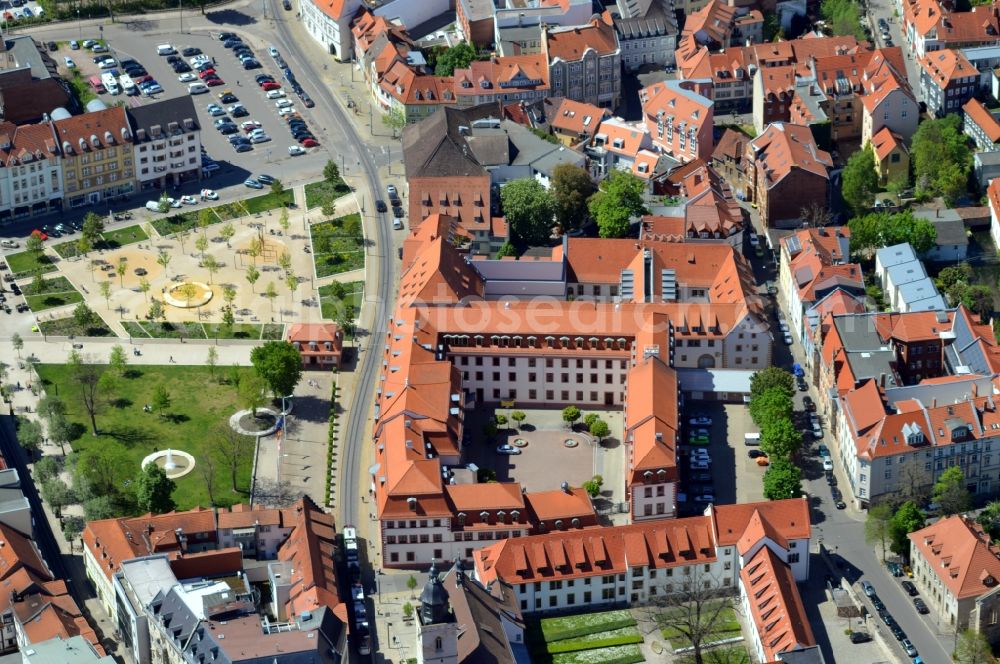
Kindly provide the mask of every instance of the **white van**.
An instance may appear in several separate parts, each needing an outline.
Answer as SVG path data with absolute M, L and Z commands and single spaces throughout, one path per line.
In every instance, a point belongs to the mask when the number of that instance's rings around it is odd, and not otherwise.
M 188 90 L 189 94 L 194 95 L 205 93 L 209 92 L 209 88 L 204 83 L 200 82 L 196 82 L 188 85 Z
M 746 433 L 744 437 L 745 445 L 748 446 L 759 446 L 761 439 L 761 433 Z
M 124 93 L 128 95 L 133 95 L 138 93 L 138 89 L 131 77 L 127 74 L 122 74 L 119 78 L 119 82 Z
M 121 93 L 121 87 L 113 74 L 109 73 L 105 73 L 101 75 L 101 80 L 105 88 L 109 94 L 116 95 Z
M 176 54 L 176 49 L 170 44 L 162 44 L 157 46 L 157 54 L 163 56 Z

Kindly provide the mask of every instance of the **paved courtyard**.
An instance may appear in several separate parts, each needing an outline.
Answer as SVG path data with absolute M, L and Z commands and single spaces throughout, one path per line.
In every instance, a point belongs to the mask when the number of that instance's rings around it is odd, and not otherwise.
M 463 462 L 494 470 L 499 482 L 518 481 L 529 491 L 558 490 L 564 481 L 577 488 L 595 475 L 601 475 L 604 480 L 602 499 L 611 502 L 621 502 L 624 498 L 624 449 L 619 440 L 622 423 L 621 411 L 594 411 L 584 410 L 584 414 L 595 412 L 608 424 L 612 434 L 600 442 L 586 432 L 579 422 L 572 432 L 563 421 L 560 409 L 522 409 L 528 417 L 520 430 L 514 422 L 501 429 L 492 441 L 487 441 L 483 431 L 486 422 L 495 414 L 509 416 L 513 409 L 483 409 L 468 413 L 466 429 L 470 441 Z M 518 455 L 503 455 L 496 452 L 497 446 L 506 443 L 513 444 L 519 438 L 527 443 Z M 566 440 L 576 441 L 576 447 L 566 446 Z

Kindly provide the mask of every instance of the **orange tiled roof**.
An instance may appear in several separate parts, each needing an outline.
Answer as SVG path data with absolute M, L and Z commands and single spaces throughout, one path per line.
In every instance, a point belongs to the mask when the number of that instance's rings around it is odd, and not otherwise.
M 895 150 L 900 148 L 905 152 L 907 151 L 905 144 L 901 136 L 891 131 L 887 125 L 872 137 L 872 145 L 877 161 L 882 162 L 890 156 Z
M 804 170 L 824 178 L 829 178 L 828 169 L 832 168 L 832 160 L 829 153 L 818 148 L 808 127 L 786 123 L 777 122 L 769 125 L 764 132 L 750 142 L 748 152 L 756 162 L 758 169 L 763 169 L 766 175 L 766 183 L 769 188 L 781 181 L 795 168 Z
M 294 528 L 288 539 L 279 548 L 278 559 L 290 564 L 292 571 L 290 581 L 291 587 L 286 608 L 288 615 L 297 615 L 325 606 L 335 613 L 342 610 L 337 607 L 343 603 L 339 596 L 336 575 L 336 534 L 333 516 L 324 512 L 307 496 L 297 502 L 291 511 Z
M 906 70 L 903 61 L 902 53 L 899 47 L 894 47 L 876 50 L 872 55 L 865 69 L 863 85 L 864 91 L 863 104 L 872 113 L 885 100 L 888 95 L 897 90 L 903 91 L 914 103 L 916 101 L 905 75 Z
M 924 70 L 940 89 L 947 88 L 956 78 L 978 77 L 979 72 L 969 61 L 961 50 L 944 49 L 931 52 L 920 59 L 920 63 Z
M 603 120 L 611 116 L 610 110 L 598 107 L 594 105 L 563 98 L 553 112 L 550 125 L 555 131 L 579 135 L 585 132 L 592 136 L 597 130 Z
M 990 537 L 979 524 L 960 515 L 952 515 L 908 535 L 914 547 L 927 561 L 932 571 L 958 600 L 982 595 L 995 589 L 1000 579 L 1000 550 L 990 542 Z
M 455 102 L 453 87 L 454 83 L 452 78 L 418 74 L 415 70 L 404 62 L 396 60 L 383 75 L 379 81 L 380 88 L 389 95 L 405 105 L 439 105 Z
M 132 139 L 130 126 L 123 107 L 116 106 L 103 110 L 86 113 L 53 122 L 54 131 L 64 153 L 77 156 L 97 150 L 131 143 Z
M 456 69 L 453 76 L 455 96 L 479 96 L 491 94 L 508 94 L 548 88 L 549 67 L 545 57 L 542 53 L 526 55 L 499 56 L 485 61 L 474 61 L 465 69 Z M 525 79 L 532 82 L 521 86 L 512 84 L 514 80 Z
M 994 116 L 985 106 L 982 102 L 972 97 L 962 108 L 972 122 L 976 124 L 987 136 L 994 143 L 1000 142 L 1000 124 Z
M 573 62 L 580 60 L 586 51 L 593 50 L 600 55 L 607 55 L 612 54 L 619 50 L 617 35 L 613 27 L 601 21 L 593 20 L 589 25 L 569 28 L 553 28 L 546 32 L 547 51 L 552 61 L 559 60 Z
M 48 123 L 42 124 L 17 126 L 8 122 L 1 122 L 0 127 L 0 134 L 3 138 L 4 147 L 0 148 L 0 166 L 12 166 L 40 161 L 58 156 L 58 147 L 53 137 L 52 128 Z
M 766 662 L 778 661 L 780 653 L 816 645 L 807 616 L 795 583 L 790 567 L 780 560 L 767 546 L 761 548 L 741 570 L 740 575 L 750 607 L 750 612 L 762 645 Z
M 715 539 L 719 546 L 732 546 L 739 542 L 755 514 L 769 523 L 770 532 L 778 533 L 787 540 L 798 540 L 811 538 L 808 502 L 804 498 L 796 499 L 741 504 L 719 505 L 713 507 L 714 515 Z

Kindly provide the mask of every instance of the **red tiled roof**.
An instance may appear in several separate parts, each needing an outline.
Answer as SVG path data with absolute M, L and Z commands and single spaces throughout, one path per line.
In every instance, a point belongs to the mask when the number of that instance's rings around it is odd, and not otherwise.
M 771 549 L 764 546 L 744 566 L 739 575 L 749 604 L 752 619 L 763 648 L 765 660 L 769 662 L 777 662 L 781 653 L 804 647 L 816 646 L 815 640 L 790 567 L 780 560 Z
M 901 149 L 906 153 L 906 147 L 901 136 L 891 131 L 887 125 L 872 137 L 872 145 L 877 161 L 882 162 L 886 159 L 897 149 Z
M 945 89 L 957 78 L 978 77 L 979 72 L 969 61 L 961 50 L 943 49 L 928 53 L 918 61 L 924 70 L 939 88 Z
M 750 142 L 747 153 L 757 162 L 757 168 L 765 170 L 767 187 L 773 186 L 782 180 L 794 169 L 801 169 L 824 178 L 829 178 L 828 169 L 832 168 L 833 163 L 829 153 L 818 148 L 808 127 L 784 123 L 771 123 L 764 132 Z
M 966 114 L 970 121 L 977 125 L 987 136 L 994 143 L 1000 142 L 1000 124 L 994 116 L 979 99 L 972 98 L 963 106 L 963 110 Z
M 914 547 L 929 564 L 931 570 L 957 600 L 979 596 L 994 591 L 1000 579 L 1000 550 L 990 542 L 990 537 L 979 524 L 960 515 L 952 515 L 908 535 Z
M 600 55 L 607 55 L 616 52 L 619 48 L 616 32 L 613 27 L 601 21 L 593 20 L 589 25 L 569 28 L 554 28 L 546 31 L 547 51 L 552 62 L 558 59 L 569 62 L 579 61 L 587 50 L 594 50 Z

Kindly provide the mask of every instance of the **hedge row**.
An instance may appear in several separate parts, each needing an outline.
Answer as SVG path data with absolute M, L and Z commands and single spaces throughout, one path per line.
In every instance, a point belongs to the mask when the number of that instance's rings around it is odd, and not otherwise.
M 541 629 L 546 642 L 564 640 L 637 625 L 636 621 L 625 609 L 594 614 L 584 614 L 541 620 Z
M 551 654 L 575 652 L 583 650 L 594 649 L 641 643 L 644 639 L 635 627 L 627 627 L 598 633 L 582 637 L 551 642 L 547 644 L 547 651 Z
M 636 664 L 646 661 L 638 645 L 626 645 L 601 649 L 555 655 L 552 660 L 553 664 Z

